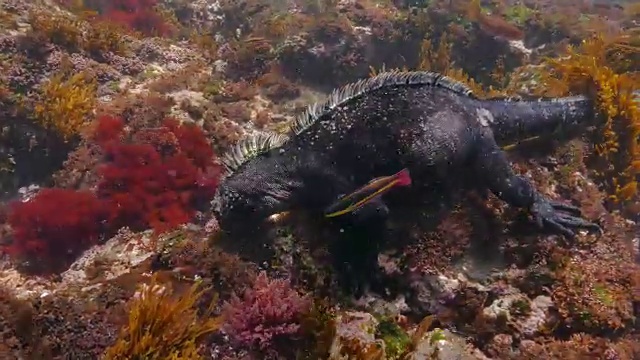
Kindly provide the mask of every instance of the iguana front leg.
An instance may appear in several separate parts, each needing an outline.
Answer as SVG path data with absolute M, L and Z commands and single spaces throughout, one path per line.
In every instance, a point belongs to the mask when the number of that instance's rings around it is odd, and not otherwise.
M 380 245 L 385 241 L 386 237 L 385 227 L 389 209 L 379 196 L 369 201 L 356 210 L 343 215 L 327 219 L 333 228 L 338 232 L 329 244 L 329 249 L 333 259 L 333 263 L 338 275 L 339 283 L 351 293 L 357 297 L 361 296 L 376 278 L 378 272 L 377 259 Z M 314 180 L 321 180 L 321 184 L 326 188 L 330 187 L 334 193 L 334 198 L 324 198 L 325 206 L 359 188 L 353 183 L 328 166 L 322 166 L 320 171 L 313 172 Z
M 504 153 L 496 143 L 490 129 L 482 129 L 477 140 L 475 152 L 475 174 L 483 179 L 488 188 L 499 198 L 513 206 L 524 208 L 528 208 L 539 226 L 545 226 L 570 238 L 575 236 L 574 229 L 584 229 L 601 232 L 600 226 L 581 218 L 581 212 L 577 207 L 548 199 L 536 190 L 531 182 L 521 176 L 515 175 Z

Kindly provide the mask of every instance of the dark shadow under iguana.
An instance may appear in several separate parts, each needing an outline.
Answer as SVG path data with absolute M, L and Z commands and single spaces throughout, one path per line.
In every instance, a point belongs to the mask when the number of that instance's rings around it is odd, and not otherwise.
M 439 74 L 430 72 L 389 72 L 349 84 L 334 91 L 324 103 L 314 104 L 296 120 L 288 135 L 261 133 L 241 141 L 224 159 L 229 172 L 221 183 L 212 204 L 222 230 L 231 233 L 257 229 L 270 214 L 301 208 L 321 215 L 323 210 L 341 194 L 347 194 L 376 177 L 392 174 L 406 167 L 410 171 L 414 189 L 445 191 L 471 183 L 474 188 L 488 190 L 510 205 L 528 210 L 538 224 L 567 237 L 574 237 L 576 228 L 600 232 L 600 226 L 582 219 L 579 208 L 549 199 L 536 190 L 530 181 L 515 173 L 500 146 L 535 136 L 549 136 L 560 128 L 569 130 L 595 123 L 594 102 L 582 96 L 530 101 L 507 99 L 480 100 L 464 85 Z M 383 223 L 389 211 L 382 199 L 378 198 L 348 217 L 353 224 Z

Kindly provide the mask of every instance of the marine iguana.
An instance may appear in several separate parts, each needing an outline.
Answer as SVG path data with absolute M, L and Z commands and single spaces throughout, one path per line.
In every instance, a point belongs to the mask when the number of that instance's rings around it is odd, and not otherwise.
M 582 219 L 578 208 L 549 199 L 536 190 L 529 180 L 514 173 L 500 145 L 535 136 L 552 135 L 558 128 L 569 129 L 593 124 L 595 120 L 594 102 L 585 96 L 527 101 L 510 99 L 481 100 L 465 85 L 438 73 L 418 71 L 402 72 L 392 71 L 343 86 L 333 91 L 325 102 L 311 105 L 294 123 L 287 135 L 260 133 L 242 141 L 223 158 L 228 172 L 220 184 L 212 204 L 222 230 L 230 232 L 251 229 L 272 214 L 301 207 L 322 210 L 342 194 L 347 194 L 376 177 L 392 174 L 404 168 L 410 169 L 413 184 L 427 188 L 433 184 L 445 184 L 459 177 L 474 178 L 475 186 L 489 190 L 502 200 L 513 206 L 527 209 L 539 225 L 571 238 L 575 229 L 600 230 L 600 226 Z M 361 210 L 365 217 L 371 215 L 371 209 L 389 211 L 381 199 Z

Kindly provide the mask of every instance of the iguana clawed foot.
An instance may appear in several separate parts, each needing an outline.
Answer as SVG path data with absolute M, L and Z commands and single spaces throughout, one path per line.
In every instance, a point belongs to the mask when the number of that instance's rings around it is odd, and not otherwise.
M 581 210 L 577 207 L 559 202 L 539 197 L 535 203 L 531 206 L 530 211 L 538 225 L 541 227 L 548 227 L 553 231 L 561 234 L 568 238 L 572 238 L 576 235 L 573 229 L 583 228 L 589 231 L 602 233 L 602 228 L 598 225 L 588 221 L 581 217 Z

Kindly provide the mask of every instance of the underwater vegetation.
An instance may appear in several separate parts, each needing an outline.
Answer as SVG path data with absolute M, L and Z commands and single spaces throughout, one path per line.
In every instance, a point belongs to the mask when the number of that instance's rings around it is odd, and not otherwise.
M 29 21 L 32 28 L 26 33 L 27 41 L 32 42 L 32 46 L 45 46 L 49 43 L 57 45 L 69 50 L 83 50 L 94 56 L 101 56 L 106 53 L 124 54 L 126 50 L 125 33 L 122 27 L 115 23 L 99 19 L 92 15 L 83 13 L 82 17 L 76 18 L 60 13 L 53 14 L 35 10 L 29 14 Z
M 109 23 L 118 24 L 147 36 L 161 36 L 170 35 L 174 29 L 172 25 L 159 9 L 159 4 L 157 0 L 117 0 L 113 1 L 73 0 L 57 0 L 60 4 L 78 12 L 91 12 L 88 14 L 95 13 L 98 19 Z
M 50 79 L 42 87 L 41 101 L 38 101 L 34 107 L 34 115 L 39 123 L 48 128 L 52 128 L 66 139 L 79 134 L 95 107 L 96 101 L 96 84 L 86 79 L 87 74 L 79 73 L 72 76 L 66 81 L 63 74 L 56 75 Z
M 265 272 L 261 272 L 257 277 L 252 288 L 245 290 L 241 297 L 234 295 L 224 306 L 223 315 L 225 319 L 224 328 L 237 344 L 243 348 L 263 350 L 284 346 L 278 342 L 294 339 L 300 335 L 301 321 L 311 308 L 311 298 L 301 295 L 291 288 L 289 281 L 277 279 L 273 280 L 268 278 Z
M 105 139 L 105 133 L 101 133 L 99 144 L 104 152 L 105 162 L 97 171 L 102 180 L 98 183 L 97 196 L 108 201 L 111 211 L 108 222 L 118 227 L 127 226 L 133 229 L 141 229 L 152 228 L 161 232 L 189 221 L 194 215 L 198 204 L 205 204 L 213 197 L 220 172 L 212 150 L 202 131 L 194 125 L 179 125 L 173 120 L 169 119 L 164 122 L 162 127 L 154 129 L 143 129 L 133 134 L 127 134 L 128 139 L 120 139 L 121 134 L 114 128 L 107 130 L 115 132 L 114 137 Z M 98 125 L 120 127 L 124 125 L 107 118 L 108 123 Z
M 51 188 L 39 192 L 31 201 L 14 203 L 10 210 L 8 221 L 14 230 L 12 243 L 3 245 L 3 251 L 14 257 L 28 259 L 40 265 L 47 262 L 53 262 L 53 266 L 67 265 L 68 261 L 93 245 L 98 243 L 104 231 L 104 222 L 107 218 L 107 210 L 99 199 L 91 192 Z M 60 204 L 66 204 L 72 211 L 60 212 Z
M 595 168 L 598 177 L 611 192 L 611 199 L 615 201 L 627 201 L 637 197 L 640 168 L 640 106 L 634 93 L 640 87 L 640 80 L 636 70 L 629 68 L 640 55 L 640 45 L 637 41 L 639 35 L 637 31 L 610 39 L 597 37 L 586 40 L 576 48 L 570 47 L 566 57 L 559 59 L 551 59 L 547 62 L 550 67 L 549 75 L 544 79 L 545 93 L 550 96 L 565 95 L 571 93 L 597 93 L 597 106 L 604 120 L 602 128 L 594 142 L 596 160 L 598 164 Z
M 217 330 L 220 325 L 220 319 L 212 315 L 212 307 L 201 313 L 196 308 L 203 292 L 197 283 L 193 285 L 185 292 L 176 297 L 169 285 L 162 285 L 154 276 L 148 284 L 143 284 L 142 288 L 135 293 L 130 305 L 128 325 L 123 330 L 115 344 L 107 349 L 104 358 L 112 360 L 127 359 L 204 359 L 198 351 L 199 343 L 203 337 Z
M 96 191 L 51 188 L 43 190 L 27 201 L 13 203 L 8 220 L 14 230 L 13 240 L 4 246 L 7 252 L 19 258 L 29 259 L 39 266 L 47 264 L 65 265 L 82 251 L 97 243 L 124 226 L 138 230 L 152 228 L 159 232 L 170 230 L 192 219 L 199 205 L 206 204 L 215 191 L 220 171 L 211 147 L 200 129 L 192 125 L 179 125 L 172 119 L 165 120 L 162 127 L 151 129 L 143 129 L 132 134 L 124 133 L 124 124 L 120 118 L 102 116 L 96 120 L 95 139 L 102 153 L 102 160 L 97 169 L 99 180 Z M 68 206 L 67 211 L 59 211 L 60 204 Z
M 640 253 L 639 140 L 640 112 L 636 90 L 640 89 L 640 6 L 637 1 L 597 2 L 553 1 L 390 1 L 386 0 L 310 1 L 57 0 L 52 2 L 6 0 L 0 4 L 0 211 L 0 357 L 8 359 L 436 359 L 640 359 Z M 212 214 L 210 202 L 225 172 L 219 158 L 240 138 L 259 131 L 285 132 L 295 115 L 336 87 L 390 69 L 433 70 L 465 83 L 480 97 L 593 95 L 601 121 L 585 135 L 568 143 L 544 138 L 509 147 L 508 155 L 518 173 L 531 179 L 547 197 L 568 199 L 605 230 L 601 236 L 579 234 L 571 243 L 533 230 L 522 214 L 494 199 L 465 194 L 434 226 L 413 198 L 403 199 L 389 231 L 392 242 L 380 245 L 375 264 L 366 272 L 373 286 L 358 299 L 338 281 L 357 259 L 336 259 L 334 241 L 346 239 L 302 214 L 293 214 L 251 239 L 228 238 Z M 355 257 L 369 251 L 370 243 L 353 243 Z

